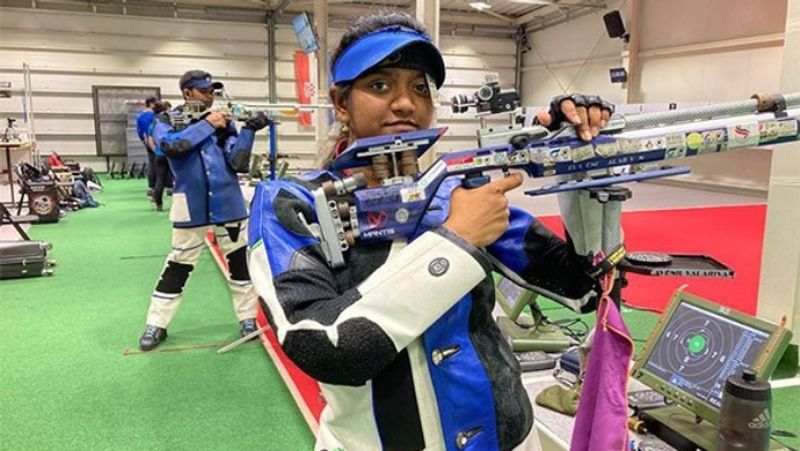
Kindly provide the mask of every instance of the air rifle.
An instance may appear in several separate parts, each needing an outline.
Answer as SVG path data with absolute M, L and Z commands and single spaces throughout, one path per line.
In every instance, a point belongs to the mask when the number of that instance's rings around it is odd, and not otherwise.
M 244 122 L 262 112 L 273 120 L 279 116 L 294 116 L 302 112 L 308 112 L 325 108 L 332 108 L 332 105 L 326 104 L 273 103 L 267 104 L 248 104 L 237 102 L 223 90 L 218 90 L 213 93 L 216 98 L 214 107 L 207 108 L 203 102 L 194 100 L 186 101 L 182 106 L 171 111 L 170 116 L 173 123 L 176 127 L 184 126 L 201 119 L 213 112 L 230 113 L 232 120 Z
M 531 195 L 558 193 L 562 195 L 592 187 L 606 187 L 617 184 L 687 173 L 691 169 L 658 166 L 662 161 L 736 149 L 773 145 L 798 140 L 798 120 L 800 116 L 800 93 L 785 95 L 759 95 L 750 100 L 705 106 L 691 109 L 636 115 L 630 117 L 614 116 L 595 138 L 588 143 L 577 137 L 571 125 L 552 132 L 540 126 L 512 127 L 487 132 L 479 138 L 482 148 L 445 153 L 426 171 L 418 175 L 405 163 L 427 151 L 446 131 L 446 127 L 355 140 L 330 166 L 335 171 L 371 166 L 374 172 L 390 172 L 379 187 L 368 188 L 364 177 L 360 174 L 325 183 L 313 192 L 317 222 L 308 226 L 319 239 L 328 264 L 335 269 L 344 265 L 344 253 L 357 242 L 367 243 L 414 237 L 435 193 L 447 177 L 461 177 L 462 187 L 476 188 L 490 181 L 487 172 L 519 170 L 534 178 L 555 176 L 558 182 L 525 193 Z M 613 168 L 626 167 L 625 174 L 616 174 Z M 616 251 L 612 248 L 604 249 L 607 255 Z M 621 238 L 617 236 L 615 246 L 621 246 Z

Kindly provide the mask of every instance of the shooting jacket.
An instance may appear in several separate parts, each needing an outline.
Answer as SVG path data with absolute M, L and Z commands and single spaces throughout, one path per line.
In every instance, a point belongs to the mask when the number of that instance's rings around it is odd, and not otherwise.
M 317 172 L 299 179 L 260 183 L 251 206 L 249 237 L 251 277 L 283 350 L 304 372 L 318 380 L 327 404 L 321 415 L 316 450 L 509 450 L 524 441 L 533 425 L 532 407 L 520 379 L 520 367 L 492 317 L 495 299 L 491 264 L 481 251 L 441 226 L 448 215 L 450 193 L 460 182 L 456 179 L 443 182 L 414 235 L 408 240 L 356 245 L 345 253 L 346 266 L 331 270 L 316 239 L 299 218 L 300 214 L 310 223 L 317 221 L 311 191 L 323 181 L 337 177 L 329 172 Z M 530 282 L 551 281 L 549 288 L 578 299 L 592 288 L 595 282 L 583 273 L 584 263 L 559 239 L 523 210 L 513 209 L 510 228 L 488 251 Z
M 247 172 L 255 131 L 244 126 L 238 133 L 233 122 L 229 121 L 227 128 L 218 130 L 205 120 L 199 120 L 184 127 L 174 127 L 168 114 L 161 114 L 157 116 L 153 132 L 154 140 L 168 159 L 175 179 L 170 217 L 174 227 L 185 228 L 239 221 L 247 217 L 247 211 L 236 173 Z

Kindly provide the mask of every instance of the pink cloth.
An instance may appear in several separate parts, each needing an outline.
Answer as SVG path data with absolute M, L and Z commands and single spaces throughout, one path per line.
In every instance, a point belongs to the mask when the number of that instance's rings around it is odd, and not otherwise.
M 598 307 L 594 337 L 586 368 L 570 447 L 570 451 L 622 451 L 628 449 L 627 420 L 628 415 L 627 396 L 628 367 L 633 351 L 633 345 L 628 330 L 618 309 L 611 299 L 606 295 L 601 300 Z

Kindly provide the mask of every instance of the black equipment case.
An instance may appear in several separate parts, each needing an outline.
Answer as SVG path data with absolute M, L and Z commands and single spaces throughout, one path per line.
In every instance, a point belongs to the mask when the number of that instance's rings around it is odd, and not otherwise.
M 5 279 L 28 277 L 36 277 L 46 275 L 52 275 L 53 271 L 51 268 L 56 264 L 48 258 L 48 252 L 51 248 L 50 244 L 40 241 L 0 241 L 0 280 Z

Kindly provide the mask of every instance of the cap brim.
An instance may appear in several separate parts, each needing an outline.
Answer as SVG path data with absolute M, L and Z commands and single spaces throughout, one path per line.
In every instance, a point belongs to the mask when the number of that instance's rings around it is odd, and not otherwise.
M 191 88 L 206 89 L 212 87 L 215 89 L 221 89 L 224 87 L 223 83 L 217 81 L 207 80 L 203 79 L 205 80 L 200 80 L 186 84 Z
M 393 53 L 411 45 L 426 49 L 430 56 L 432 62 L 435 67 L 430 67 L 434 72 L 434 78 L 438 88 L 444 83 L 444 62 L 438 49 L 428 40 L 422 34 L 399 30 L 384 30 L 363 37 L 347 47 L 338 58 L 332 69 L 333 83 L 338 84 L 351 82 L 367 72 Z

